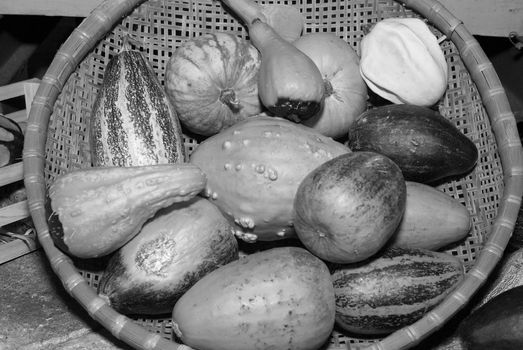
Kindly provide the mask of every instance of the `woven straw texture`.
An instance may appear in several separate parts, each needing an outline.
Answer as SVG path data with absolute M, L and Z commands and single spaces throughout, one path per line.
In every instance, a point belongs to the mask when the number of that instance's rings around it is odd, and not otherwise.
M 91 166 L 87 130 L 91 110 L 109 60 L 121 48 L 124 37 L 129 36 L 134 46 L 145 53 L 163 83 L 165 66 L 172 52 L 180 43 L 203 33 L 223 31 L 247 37 L 246 29 L 216 0 L 168 0 L 132 1 L 114 0 L 104 2 L 82 23 L 61 48 L 45 76 L 33 102 L 24 152 L 25 181 L 29 199 L 29 206 L 42 244 L 54 269 L 66 288 L 91 316 L 108 328 L 114 335 L 138 349 L 166 349 L 187 348 L 171 340 L 171 324 L 169 319 L 130 319 L 112 310 L 94 291 L 101 273 L 94 266 L 80 266 L 55 248 L 51 241 L 43 208 L 45 189 L 57 175 L 72 169 Z M 345 0 L 293 1 L 284 2 L 299 8 L 305 17 L 306 32 L 319 31 L 333 32 L 348 42 L 359 52 L 359 42 L 368 27 L 383 18 L 413 16 L 425 18 L 439 38 L 449 66 L 448 89 L 439 106 L 441 114 L 448 118 L 478 146 L 479 162 L 474 171 L 463 178 L 443 184 L 438 187 L 465 204 L 473 216 L 473 228 L 465 241 L 448 249 L 449 253 L 462 259 L 468 272 L 466 280 L 440 305 L 419 321 L 383 339 L 360 339 L 334 332 L 329 349 L 345 349 L 366 346 L 375 349 L 402 349 L 412 347 L 439 328 L 469 301 L 471 297 L 484 282 L 502 255 L 512 232 L 521 201 L 523 166 L 521 147 L 514 118 L 496 74 L 479 46 L 463 25 L 435 1 L 408 1 L 403 4 L 390 0 Z M 197 141 L 187 136 L 185 144 L 188 154 L 196 147 Z

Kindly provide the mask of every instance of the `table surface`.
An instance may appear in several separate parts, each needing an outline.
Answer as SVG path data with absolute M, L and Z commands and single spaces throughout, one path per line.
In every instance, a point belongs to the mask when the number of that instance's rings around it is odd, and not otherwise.
M 501 37 L 508 37 L 510 32 L 516 32 L 519 36 L 523 36 L 523 0 L 441 0 L 439 1 L 458 18 L 463 21 L 468 30 L 474 35 L 496 36 Z M 0 14 L 16 14 L 56 16 L 86 17 L 97 6 L 104 0 L 81 0 L 77 1 L 69 0 L 0 0 Z

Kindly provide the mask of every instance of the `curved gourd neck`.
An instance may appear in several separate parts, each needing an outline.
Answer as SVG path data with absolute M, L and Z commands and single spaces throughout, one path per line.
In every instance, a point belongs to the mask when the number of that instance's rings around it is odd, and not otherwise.
M 265 22 L 267 21 L 259 6 L 255 3 L 250 1 L 242 0 L 221 0 L 223 4 L 224 4 L 229 8 L 249 27 L 254 20 L 258 18 Z
M 272 27 L 258 18 L 255 18 L 249 25 L 249 36 L 252 43 L 258 50 L 262 51 L 270 46 L 277 45 L 284 46 L 288 46 L 290 45 L 277 34 Z

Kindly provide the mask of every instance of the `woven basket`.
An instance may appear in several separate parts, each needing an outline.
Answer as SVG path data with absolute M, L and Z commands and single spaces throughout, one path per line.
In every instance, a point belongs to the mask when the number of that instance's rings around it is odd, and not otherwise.
M 173 341 L 170 320 L 154 318 L 132 319 L 116 312 L 95 293 L 101 271 L 83 266 L 60 252 L 54 245 L 50 237 L 44 209 L 45 189 L 57 175 L 72 169 L 91 166 L 86 129 L 92 107 L 109 59 L 118 51 L 125 36 L 130 36 L 150 60 L 162 82 L 166 63 L 173 49 L 185 40 L 207 32 L 225 31 L 245 37 L 247 33 L 241 23 L 228 13 L 218 0 L 113 0 L 103 2 L 75 30 L 57 53 L 34 98 L 29 118 L 24 155 L 24 173 L 30 211 L 41 243 L 54 270 L 68 291 L 88 313 L 116 336 L 137 349 L 167 349 L 188 348 Z M 497 75 L 481 48 L 462 23 L 437 2 L 430 0 L 408 0 L 403 4 L 390 0 L 338 0 L 304 1 L 291 0 L 284 2 L 300 9 L 305 16 L 306 32 L 319 31 L 333 32 L 348 42 L 359 52 L 359 42 L 368 26 L 386 17 L 424 17 L 439 38 L 449 66 L 448 89 L 439 105 L 440 113 L 449 119 L 476 144 L 479 150 L 479 163 L 473 172 L 462 178 L 443 184 L 438 187 L 466 205 L 473 217 L 473 228 L 466 240 L 447 250 L 464 262 L 467 272 L 465 281 L 437 307 L 419 321 L 382 339 L 359 339 L 334 331 L 328 349 L 344 349 L 368 346 L 372 349 L 405 349 L 414 346 L 441 327 L 470 301 L 472 296 L 485 281 L 503 254 L 514 227 L 521 201 L 523 178 L 523 156 L 515 120 Z M 197 144 L 196 140 L 186 136 L 186 150 L 190 153 Z

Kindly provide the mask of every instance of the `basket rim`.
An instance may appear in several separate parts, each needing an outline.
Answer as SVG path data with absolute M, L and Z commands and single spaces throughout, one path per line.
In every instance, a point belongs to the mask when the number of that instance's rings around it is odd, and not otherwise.
M 59 277 L 68 293 L 88 311 L 89 315 L 111 331 L 115 337 L 138 349 L 191 349 L 186 346 L 163 338 L 159 335 L 151 333 L 131 319 L 113 310 L 96 292 L 77 271 L 71 259 L 55 247 L 50 235 L 45 213 L 45 195 L 46 187 L 44 174 L 47 128 L 55 103 L 67 80 L 83 59 L 115 24 L 147 0 L 104 0 L 82 22 L 59 49 L 41 82 L 30 109 L 23 152 L 24 180 L 28 198 L 28 206 L 41 244 L 54 271 Z M 418 343 L 440 328 L 455 314 L 464 307 L 483 283 L 500 260 L 512 234 L 519 210 L 523 193 L 523 150 L 518 135 L 516 122 L 503 87 L 491 63 L 476 40 L 458 19 L 436 0 L 394 0 L 422 15 L 455 44 L 465 65 L 478 89 L 492 126 L 501 160 L 504 177 L 504 190 L 497 215 L 491 228 L 491 232 L 472 268 L 466 275 L 464 281 L 435 308 L 418 321 L 393 333 L 376 343 L 370 344 L 368 349 L 406 349 Z

